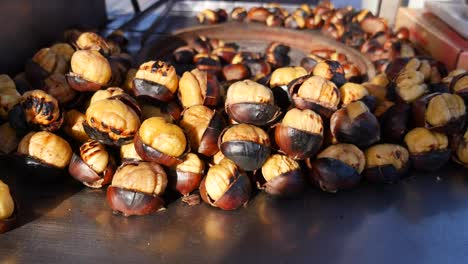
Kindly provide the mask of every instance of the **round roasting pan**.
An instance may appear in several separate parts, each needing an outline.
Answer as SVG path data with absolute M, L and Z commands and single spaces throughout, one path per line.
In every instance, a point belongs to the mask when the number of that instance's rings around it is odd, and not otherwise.
M 367 73 L 368 80 L 372 78 L 376 75 L 376 71 L 371 61 L 366 58 L 358 51 L 323 35 L 319 31 L 307 30 L 298 30 L 275 27 L 269 27 L 262 24 L 254 23 L 229 22 L 220 24 L 189 27 L 176 31 L 171 35 L 159 38 L 144 45 L 137 57 L 138 64 L 151 59 L 168 59 L 176 48 L 184 45 L 191 44 L 196 37 L 201 36 L 220 39 L 229 42 L 234 42 L 238 44 L 241 50 L 246 50 L 263 53 L 268 44 L 272 42 L 279 42 L 291 47 L 290 58 L 291 56 L 291 65 L 300 65 L 300 60 L 308 54 L 313 49 L 327 48 L 335 50 L 346 55 L 349 61 L 353 62 L 360 70 L 363 74 Z

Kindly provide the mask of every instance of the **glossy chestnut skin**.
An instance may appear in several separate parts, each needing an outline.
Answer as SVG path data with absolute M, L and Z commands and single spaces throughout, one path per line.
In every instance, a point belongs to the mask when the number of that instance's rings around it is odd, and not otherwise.
M 112 70 L 109 61 L 96 50 L 79 50 L 74 53 L 71 59 L 71 72 L 65 76 L 71 88 L 80 92 L 97 91 L 108 84 L 112 77 Z
M 409 104 L 401 103 L 399 104 L 395 104 L 389 107 L 382 115 L 379 119 L 380 123 L 382 140 L 386 142 L 393 143 L 401 143 L 405 134 L 407 133 L 411 114 L 411 107 Z
M 369 148 L 365 151 L 366 159 L 366 167 L 363 172 L 363 176 L 369 181 L 379 183 L 392 183 L 406 176 L 410 167 L 409 152 L 403 147 L 399 145 L 389 144 L 378 144 Z
M 200 194 L 204 202 L 212 206 L 225 210 L 234 210 L 246 204 L 250 198 L 252 190 L 251 182 L 246 173 L 241 170 L 231 161 L 227 159 L 223 159 L 218 165 L 215 165 L 210 168 L 207 175 L 200 184 Z M 226 183 L 220 196 L 215 199 L 210 194 L 210 187 L 207 187 L 207 179 L 209 182 L 216 181 L 216 178 L 223 179 Z M 220 171 L 217 173 L 213 172 L 215 171 Z
M 352 103 L 345 107 L 338 110 L 331 116 L 330 125 L 331 134 L 338 142 L 354 144 L 359 147 L 365 148 L 380 140 L 380 126 L 376 117 L 372 114 L 364 103 L 358 101 Z
M 148 98 L 157 101 L 168 102 L 172 100 L 177 90 L 179 81 L 174 67 L 162 61 L 150 61 L 142 64 L 137 72 L 133 81 L 133 89 L 135 96 L 139 97 Z
M 415 126 L 424 127 L 441 133 L 454 134 L 459 133 L 464 127 L 466 120 L 466 107 L 462 98 L 456 94 L 440 93 L 433 93 L 422 97 L 415 101 L 412 106 L 412 115 Z
M 164 202 L 160 195 L 163 193 L 149 193 L 133 189 L 132 186 L 115 186 L 113 181 L 112 185 L 108 187 L 106 196 L 108 204 L 114 212 L 119 212 L 124 216 L 141 215 L 145 215 L 153 213 L 163 209 Z M 143 167 L 147 174 L 151 173 L 153 175 L 145 177 L 154 177 L 155 182 L 166 180 L 166 183 L 158 183 L 163 185 L 162 189 L 164 190 L 167 183 L 167 178 L 166 174 L 161 166 L 155 163 L 145 162 L 129 162 L 121 165 L 116 172 L 116 179 L 121 171 L 125 169 L 125 167 L 130 166 Z M 134 178 L 140 176 L 131 174 L 127 176 Z
M 169 175 L 169 184 L 171 188 L 179 193 L 184 196 L 188 196 L 190 193 L 199 188 L 199 186 L 204 174 L 204 163 L 196 154 L 190 153 L 184 157 L 184 161 L 176 166 L 170 169 L 168 173 Z
M 90 188 L 100 188 L 110 183 L 117 166 L 113 158 L 98 141 L 91 140 L 80 146 L 80 154 L 74 153 L 70 162 L 68 169 L 69 174 L 74 178 Z M 92 164 L 98 162 L 98 159 L 105 159 L 107 160 L 105 168 L 102 172 L 97 171 L 87 163 L 89 162 Z
M 218 140 L 219 148 L 225 157 L 236 163 L 242 170 L 249 171 L 255 170 L 261 167 L 265 161 L 270 156 L 271 150 L 270 141 L 267 134 L 261 129 L 252 125 L 244 124 L 238 124 L 225 129 L 221 134 Z

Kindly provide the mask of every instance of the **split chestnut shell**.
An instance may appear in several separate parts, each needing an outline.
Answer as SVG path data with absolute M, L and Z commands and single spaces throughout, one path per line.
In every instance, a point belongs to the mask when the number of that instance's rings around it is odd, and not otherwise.
M 389 183 L 394 182 L 406 176 L 410 166 L 408 150 L 400 145 L 390 144 L 378 144 L 369 148 L 365 151 L 366 159 L 366 166 L 363 174 L 366 179 L 373 182 L 382 183 Z
M 140 65 L 133 81 L 133 89 L 135 96 L 147 98 L 159 101 L 168 102 L 172 100 L 177 91 L 179 80 L 174 67 L 162 61 L 149 61 Z
M 198 188 L 203 177 L 205 167 L 204 163 L 197 155 L 192 153 L 188 153 L 184 158 L 183 162 L 177 165 L 169 170 L 169 182 L 171 189 L 175 190 L 184 196 L 186 196 Z

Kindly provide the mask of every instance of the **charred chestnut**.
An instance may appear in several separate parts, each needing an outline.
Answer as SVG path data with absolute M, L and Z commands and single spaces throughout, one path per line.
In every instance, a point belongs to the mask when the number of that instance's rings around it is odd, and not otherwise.
M 197 155 L 192 153 L 188 153 L 184 158 L 183 162 L 175 166 L 169 173 L 169 182 L 171 189 L 175 190 L 184 196 L 188 196 L 190 193 L 199 188 L 200 183 L 203 177 L 204 169 L 204 163 Z
M 136 74 L 133 82 L 134 92 L 135 96 L 147 98 L 165 102 L 171 101 L 177 91 L 179 81 L 174 67 L 162 61 L 151 61 L 141 64 Z
M 194 105 L 184 111 L 180 125 L 185 131 L 189 139 L 192 150 L 197 152 L 206 156 L 212 156 L 219 150 L 217 144 L 219 136 L 224 128 L 225 127 L 225 123 L 220 113 L 202 105 Z
M 418 170 L 431 171 L 437 170 L 446 164 L 450 157 L 451 152 L 448 148 L 448 139 L 446 135 L 441 133 L 431 131 L 425 128 L 415 128 L 407 133 L 404 139 L 405 142 L 410 154 L 410 159 L 413 167 Z
M 109 61 L 97 51 L 93 50 L 78 50 L 73 55 L 71 59 L 71 72 L 67 75 L 67 80 L 71 88 L 72 88 L 80 92 L 93 91 L 99 90 L 110 82 L 112 75 L 112 70 Z
M 120 146 L 120 157 L 122 161 L 122 163 L 129 162 L 138 161 L 142 161 L 142 159 L 137 153 L 133 142 Z
M 288 155 L 291 158 L 300 160 L 308 158 L 316 154 L 320 148 L 323 140 L 323 125 L 321 117 L 310 109 L 302 110 L 293 108 L 287 112 L 282 121 L 275 128 L 275 141 L 281 151 Z
M 247 20 L 251 22 L 256 22 L 265 23 L 267 18 L 270 14 L 270 13 L 267 8 L 261 7 L 254 7 L 250 9 L 247 14 Z
M 230 14 L 231 19 L 235 21 L 241 22 L 245 21 L 244 20 L 247 16 L 247 12 L 245 8 L 241 7 L 237 7 L 233 8 Z
M 255 126 L 246 124 L 238 124 L 240 125 L 235 125 L 225 130 L 221 135 L 219 139 L 219 147 L 225 157 L 233 161 L 242 169 L 248 171 L 252 171 L 260 168 L 269 156 L 271 151 L 270 140 L 267 133 L 261 129 Z
M 213 166 L 209 169 L 206 177 L 202 181 L 200 185 L 200 193 L 202 198 L 206 203 L 224 210 L 235 210 L 248 202 L 251 196 L 252 188 L 250 180 L 245 172 L 241 171 L 233 161 L 225 158 L 218 164 Z
M 459 133 L 464 126 L 466 114 L 466 107 L 462 98 L 456 94 L 442 93 L 433 93 L 420 98 L 414 102 L 412 107 L 413 113 L 413 118 L 416 126 L 425 127 L 429 129 L 444 133 L 452 134 Z
M 85 185 L 92 188 L 100 188 L 110 183 L 116 168 L 115 162 L 112 156 L 109 154 L 104 145 L 94 140 L 90 140 L 79 147 L 79 154 L 73 154 L 69 166 L 68 170 L 71 176 Z
M 9 154 L 16 150 L 18 146 L 19 140 L 16 133 L 16 130 L 12 128 L 8 122 L 6 122 L 1 125 L 0 126 L 0 156 L 2 155 Z
M 314 161 L 307 160 L 306 163 L 309 170 L 308 176 L 310 181 L 319 186 L 323 191 L 336 193 L 338 190 L 349 189 L 358 185 L 361 179 L 361 174 L 365 167 L 365 155 L 360 149 L 353 145 L 349 144 L 337 144 L 330 146 L 317 155 L 317 159 Z
M 8 186 L 0 180 L 0 234 L 4 233 L 12 229 L 16 223 L 16 207 Z
M 268 158 L 261 168 L 261 172 L 265 183 L 257 183 L 259 188 L 264 190 L 271 195 L 280 196 L 293 196 L 299 194 L 304 190 L 305 182 L 299 163 L 287 156 L 275 154 Z
M 183 107 L 187 108 L 194 105 L 200 105 L 215 106 L 219 103 L 221 95 L 220 89 L 220 84 L 215 76 L 204 71 L 202 71 L 195 69 L 190 72 L 185 72 L 182 76 L 179 83 L 179 89 L 178 93 L 179 99 Z
M 13 107 L 15 105 L 20 101 L 21 97 L 21 96 L 16 89 L 16 86 L 14 82 L 8 75 L 4 74 L 0 75 L 0 120 L 3 119 L 7 119 L 8 117 L 8 113 Z
M 164 119 L 160 117 L 152 117 L 144 121 L 135 137 L 134 143 L 136 151 L 143 160 L 155 162 L 169 167 L 181 163 L 184 155 L 189 151 L 189 145 L 182 129 L 176 125 L 168 122 Z
M 365 148 L 380 140 L 380 126 L 376 117 L 372 114 L 364 103 L 360 101 L 351 103 L 335 112 L 331 117 L 330 122 L 330 128 L 332 136 L 340 143 L 348 143 L 353 144 L 361 148 Z
M 228 81 L 238 81 L 246 79 L 250 76 L 250 73 L 248 67 L 242 64 L 231 64 L 224 66 L 222 70 L 223 75 L 227 82 Z
M 313 71 L 313 75 L 322 77 L 333 82 L 334 83 L 338 86 L 339 86 L 343 85 L 346 81 L 344 70 L 340 63 L 336 61 L 329 60 L 325 60 L 320 62 L 315 66 Z
M 89 140 L 89 136 L 86 133 L 84 129 L 83 124 L 86 120 L 86 116 L 80 112 L 76 110 L 73 109 L 65 113 L 64 120 L 63 128 L 66 134 L 70 137 L 79 142 L 85 142 Z
M 409 169 L 409 153 L 407 149 L 399 145 L 391 144 L 378 144 L 369 148 L 365 151 L 366 159 L 366 166 L 363 174 L 366 179 L 373 182 L 382 183 L 389 183 L 394 182 L 404 177 L 407 173 Z
M 115 173 L 111 184 L 107 190 L 107 201 L 109 205 L 114 212 L 118 212 L 125 216 L 138 215 L 145 215 L 153 213 L 163 209 L 164 202 L 161 197 L 165 190 L 167 185 L 167 176 L 162 167 L 156 163 L 146 162 L 131 162 L 122 164 Z
M 75 43 L 75 45 L 78 49 L 83 50 L 94 50 L 99 52 L 103 54 L 104 55 L 109 55 L 110 53 L 110 48 L 108 43 L 102 37 L 97 34 L 93 32 L 84 32 L 79 35 L 79 36 Z
M 272 122 L 280 115 L 280 109 L 274 103 L 274 98 L 272 90 L 260 84 L 250 80 L 234 82 L 228 89 L 225 105 L 226 111 L 230 118 L 240 123 L 247 123 L 262 126 Z

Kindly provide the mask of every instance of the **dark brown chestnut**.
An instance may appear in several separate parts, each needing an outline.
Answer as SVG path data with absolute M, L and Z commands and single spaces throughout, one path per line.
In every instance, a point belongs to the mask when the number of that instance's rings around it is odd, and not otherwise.
M 196 105 L 216 106 L 221 100 L 221 89 L 220 84 L 215 76 L 205 71 L 195 69 L 190 72 L 185 72 L 182 76 L 179 83 L 179 87 L 178 96 L 181 103 L 184 108 L 187 108 L 191 106 Z
M 456 135 L 451 144 L 452 146 L 453 152 L 452 156 L 453 160 L 466 168 L 468 168 L 468 130 L 467 128 L 465 132 L 462 136 L 462 134 Z
M 9 187 L 5 183 L 0 180 L 0 234 L 4 233 L 12 229 L 16 223 L 16 206 L 11 194 Z
M 451 152 L 448 148 L 448 137 L 444 134 L 428 130 L 428 129 L 419 127 L 412 130 L 407 133 L 404 139 L 409 151 L 411 163 L 414 168 L 418 170 L 429 171 L 434 171 L 444 166 L 450 158 Z
M 372 114 L 364 103 L 360 101 L 356 101 L 347 105 L 347 106 L 338 110 L 331 116 L 330 123 L 330 130 L 333 137 L 340 143 L 348 143 L 353 144 L 361 148 L 366 148 L 380 140 L 380 126 L 376 117 Z
M 202 24 L 215 24 L 220 23 L 218 13 L 213 10 L 209 9 L 205 9 L 197 14 L 197 18 L 199 23 Z
M 9 118 L 8 117 L 8 112 L 20 101 L 21 97 L 21 96 L 16 89 L 16 87 L 15 83 L 8 75 L 2 74 L 0 76 L 0 120 Z
M 245 8 L 243 7 L 237 7 L 233 8 L 230 14 L 231 19 L 235 21 L 241 22 L 245 21 L 244 20 L 247 16 L 247 12 Z
M 416 126 L 423 127 L 439 132 L 446 133 L 450 135 L 461 132 L 462 128 L 464 127 L 466 114 L 466 107 L 463 99 L 459 96 L 455 94 L 443 93 L 432 93 L 420 98 L 413 103 L 412 107 L 414 123 Z
M 183 64 L 191 64 L 195 55 L 195 53 L 193 49 L 189 46 L 183 46 L 178 48 L 173 52 L 173 56 L 176 63 Z
M 65 113 L 63 126 L 62 127 L 64 131 L 68 136 L 77 141 L 83 143 L 89 140 L 90 139 L 88 135 L 86 133 L 84 129 L 83 124 L 86 120 L 86 116 L 82 113 L 74 109 L 71 110 Z
M 295 107 L 288 111 L 281 122 L 275 126 L 275 142 L 283 153 L 294 159 L 300 160 L 308 158 L 316 154 L 322 145 L 324 128 L 322 120 L 320 116 L 311 110 L 308 109 L 304 110 L 300 110 Z
M 369 181 L 379 183 L 392 183 L 406 176 L 409 169 L 409 153 L 407 149 L 402 146 L 393 144 L 378 144 L 369 148 L 365 151 L 366 161 L 366 166 L 363 172 L 363 176 Z
M 232 59 L 231 64 L 247 63 L 245 62 L 250 61 L 260 60 L 262 56 L 261 55 L 260 53 L 256 53 L 247 51 L 239 51 Z
M 303 76 L 289 83 L 288 87 L 291 98 L 296 108 L 303 109 L 310 109 L 319 114 L 323 119 L 329 119 L 332 113 L 336 111 L 340 102 L 340 92 L 336 85 L 332 82 L 320 76 Z
M 230 118 L 240 123 L 246 123 L 261 126 L 271 123 L 280 115 L 280 109 L 274 103 L 274 98 L 272 90 L 260 84 L 250 80 L 234 82 L 228 89 L 225 105 L 225 109 Z
M 250 74 L 248 67 L 243 64 L 230 64 L 223 67 L 222 72 L 225 80 L 228 81 L 238 81 L 242 80 L 247 79 L 249 78 Z
M 289 65 L 290 61 L 289 53 L 290 51 L 290 47 L 280 43 L 276 42 L 271 42 L 268 46 L 265 51 L 266 57 L 266 61 L 271 64 L 272 64 L 274 68 L 285 67 L 285 66 Z
M 401 103 L 390 105 L 383 113 L 380 117 L 380 123 L 382 140 L 386 142 L 393 143 L 401 143 L 405 134 L 408 130 L 409 121 L 411 114 L 411 109 L 410 104 Z M 375 113 L 377 115 L 379 114 Z
M 313 161 L 311 159 L 305 161 L 309 171 L 308 175 L 310 181 L 320 187 L 323 191 L 335 193 L 339 190 L 349 189 L 358 185 L 361 179 L 361 174 L 365 167 L 365 154 L 358 148 L 351 144 L 338 144 L 330 146 L 317 155 L 317 159 Z
M 80 92 L 96 91 L 107 85 L 110 81 L 112 76 L 112 70 L 109 61 L 96 50 L 78 50 L 73 55 L 71 59 L 71 72 L 66 75 L 67 80 L 70 87 Z
M 109 55 L 110 53 L 110 47 L 106 40 L 97 34 L 93 32 L 82 32 L 78 37 L 75 43 L 76 48 L 80 50 L 94 50 L 99 52 L 103 54 L 104 55 Z
M 261 167 L 265 161 L 270 155 L 271 149 L 270 144 L 270 140 L 267 133 L 261 129 L 255 126 L 246 124 L 238 124 L 224 130 L 224 131 L 219 138 L 219 147 L 225 157 L 235 162 L 242 170 L 249 171 L 255 170 Z
M 219 136 L 224 128 L 225 127 L 225 123 L 220 113 L 205 106 L 201 105 L 195 105 L 188 108 L 183 112 L 183 116 L 180 125 L 184 130 L 189 139 L 192 150 L 197 152 L 206 156 L 211 156 L 220 150 L 219 149 L 217 144 Z
M 205 71 L 212 75 L 217 76 L 220 74 L 222 69 L 222 65 L 219 58 L 213 54 L 209 55 L 207 54 L 199 53 L 194 57 L 194 61 L 196 65 L 197 66 L 195 67 L 201 71 Z
M 268 158 L 261 168 L 261 173 L 264 180 L 257 182 L 258 187 L 268 193 L 275 196 L 286 197 L 298 195 L 304 190 L 305 182 L 299 163 L 287 156 L 278 154 L 274 154 Z
M 179 80 L 174 67 L 162 61 L 147 61 L 140 66 L 133 81 L 133 89 L 135 96 L 164 102 L 168 102 L 172 100 L 177 91 Z
M 1 125 L 0 126 L 0 156 L 3 155 L 9 154 L 16 150 L 18 146 L 19 142 L 19 138 L 17 137 L 16 130 L 12 128 L 10 124 L 6 122 Z
M 210 39 L 204 36 L 197 36 L 193 41 L 190 46 L 197 52 L 195 53 L 208 54 L 212 51 L 213 48 L 210 42 Z
M 145 120 L 142 124 L 138 132 L 135 136 L 134 143 L 136 151 L 143 160 L 155 162 L 169 167 L 181 163 L 184 156 L 189 150 L 189 145 L 182 129 L 177 125 L 167 122 L 164 118 L 158 117 L 153 117 Z
M 337 85 L 338 87 L 344 84 L 346 81 L 344 70 L 340 63 L 336 61 L 329 60 L 325 60 L 320 62 L 314 67 L 313 74 L 315 76 L 319 76 L 331 81 Z
M 197 155 L 192 153 L 188 153 L 184 158 L 183 162 L 170 169 L 169 174 L 169 184 L 172 189 L 178 192 L 184 196 L 188 196 L 190 193 L 199 188 L 200 183 L 203 177 L 205 168 L 204 163 Z
M 79 147 L 79 154 L 74 153 L 69 164 L 68 171 L 72 177 L 81 182 L 85 185 L 91 188 L 100 188 L 111 183 L 115 170 L 117 166 L 112 156 L 109 154 L 104 145 L 94 140 L 90 140 Z
M 140 215 L 147 215 L 163 209 L 164 202 L 160 196 L 164 193 L 167 185 L 167 175 L 161 166 L 155 163 L 147 162 L 132 162 L 122 164 L 116 171 L 111 184 L 107 190 L 107 201 L 112 210 L 125 216 Z
M 241 171 L 233 161 L 225 158 L 218 164 L 213 166 L 208 170 L 207 175 L 202 181 L 200 185 L 200 194 L 204 202 L 212 206 L 225 210 L 234 210 L 246 204 L 250 198 L 252 190 L 251 181 L 245 172 Z
M 215 11 L 218 16 L 218 22 L 221 23 L 226 22 L 228 19 L 228 14 L 226 10 L 221 8 L 216 9 Z
M 247 14 L 247 20 L 250 22 L 256 22 L 265 23 L 267 18 L 271 13 L 266 8 L 262 7 L 254 7 L 250 9 Z

